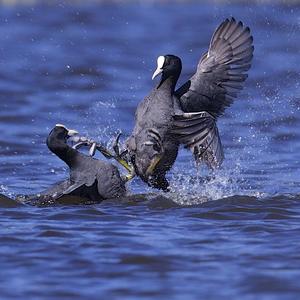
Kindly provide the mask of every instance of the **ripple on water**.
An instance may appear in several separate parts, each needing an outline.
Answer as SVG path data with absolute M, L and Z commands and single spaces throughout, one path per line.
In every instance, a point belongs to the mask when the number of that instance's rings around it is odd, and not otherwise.
M 34 194 L 67 176 L 62 162 L 51 155 L 45 145 L 46 135 L 55 123 L 61 123 L 108 144 L 116 131 L 122 130 L 125 138 L 131 133 L 136 105 L 154 87 L 151 79 L 156 57 L 164 52 L 178 54 L 183 60 L 182 82 L 192 74 L 199 58 L 206 51 L 213 28 L 223 19 L 232 15 L 246 22 L 254 33 L 255 53 L 254 62 L 244 89 L 239 98 L 218 122 L 225 153 L 223 168 L 212 174 L 203 167 L 194 168 L 189 151 L 180 151 L 176 165 L 170 173 L 171 193 L 165 194 L 149 189 L 138 179 L 131 184 L 132 195 L 126 198 L 88 205 L 81 199 L 65 199 L 57 203 L 32 203 L 40 207 L 24 205 L 0 195 L 0 271 L 1 298 L 6 300 L 15 299 L 131 299 L 271 299 L 299 299 L 299 248 L 300 226 L 299 163 L 300 159 L 299 118 L 299 5 L 289 3 L 235 2 L 228 5 L 206 2 L 159 3 L 111 4 L 55 5 L 36 5 L 30 0 L 30 6 L 0 6 L 0 101 L 1 105 L 0 118 L 1 135 L 0 148 L 1 181 L 0 192 L 8 196 L 27 193 Z M 174 39 L 174 28 L 180 28 L 180 33 Z

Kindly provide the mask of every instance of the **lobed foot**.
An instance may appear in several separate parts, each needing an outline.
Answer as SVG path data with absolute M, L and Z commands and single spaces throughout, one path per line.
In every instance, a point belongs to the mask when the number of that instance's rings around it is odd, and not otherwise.
M 123 179 L 124 181 L 128 181 L 134 178 L 135 174 L 135 171 L 127 156 L 128 152 L 127 150 L 120 150 L 120 145 L 119 147 L 121 134 L 120 132 L 116 137 L 116 138 L 113 144 L 113 153 L 102 144 L 84 136 L 74 136 L 68 139 L 75 144 L 71 147 L 74 149 L 78 149 L 84 146 L 89 148 L 89 155 L 94 156 L 97 150 L 108 159 L 114 159 L 120 164 L 130 173 L 126 175 Z

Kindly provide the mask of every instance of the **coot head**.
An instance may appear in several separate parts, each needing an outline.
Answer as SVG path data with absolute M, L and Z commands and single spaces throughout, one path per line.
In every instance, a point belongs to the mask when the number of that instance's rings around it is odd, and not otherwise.
M 152 80 L 160 74 L 162 74 L 162 78 L 167 78 L 171 76 L 178 78 L 181 72 L 182 66 L 181 59 L 178 57 L 174 55 L 166 55 L 162 56 L 157 57 L 157 68 L 155 72 L 153 73 Z

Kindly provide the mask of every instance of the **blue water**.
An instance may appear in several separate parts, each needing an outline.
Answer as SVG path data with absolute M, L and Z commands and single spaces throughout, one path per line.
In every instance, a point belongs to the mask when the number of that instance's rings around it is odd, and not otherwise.
M 254 37 L 255 55 L 249 77 L 239 98 L 218 122 L 226 156 L 223 168 L 213 175 L 203 167 L 195 168 L 190 152 L 182 150 L 169 176 L 172 192 L 164 195 L 147 187 L 137 178 L 128 187 L 132 196 L 118 201 L 108 201 L 95 205 L 64 205 L 52 207 L 34 207 L 19 205 L 3 198 L 0 202 L 0 299 L 282 299 L 300 299 L 300 179 L 299 175 L 300 159 L 300 91 L 299 54 L 300 4 L 222 4 L 178 3 L 102 4 L 68 5 L 56 2 L 52 5 L 0 6 L 0 160 L 1 172 L 0 193 L 10 196 L 36 193 L 67 176 L 65 165 L 48 151 L 45 142 L 48 132 L 57 123 L 62 123 L 102 142 L 110 143 L 112 135 L 121 130 L 126 138 L 131 132 L 135 108 L 153 86 L 151 79 L 158 55 L 174 53 L 183 59 L 182 83 L 192 74 L 202 53 L 206 51 L 212 31 L 226 17 L 233 16 L 250 26 Z

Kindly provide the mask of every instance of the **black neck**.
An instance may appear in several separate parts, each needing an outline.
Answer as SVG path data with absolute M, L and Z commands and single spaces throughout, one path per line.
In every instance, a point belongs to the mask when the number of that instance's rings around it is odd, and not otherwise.
M 168 76 L 168 75 L 163 74 L 160 82 L 157 88 L 165 88 L 169 90 L 170 90 L 171 94 L 173 94 L 175 90 L 175 87 L 180 74 L 173 74 Z
M 70 147 L 67 143 L 66 139 L 59 139 L 55 137 L 49 136 L 47 140 L 47 144 L 50 151 L 54 153 L 70 167 L 74 161 L 77 154 L 77 151 Z

